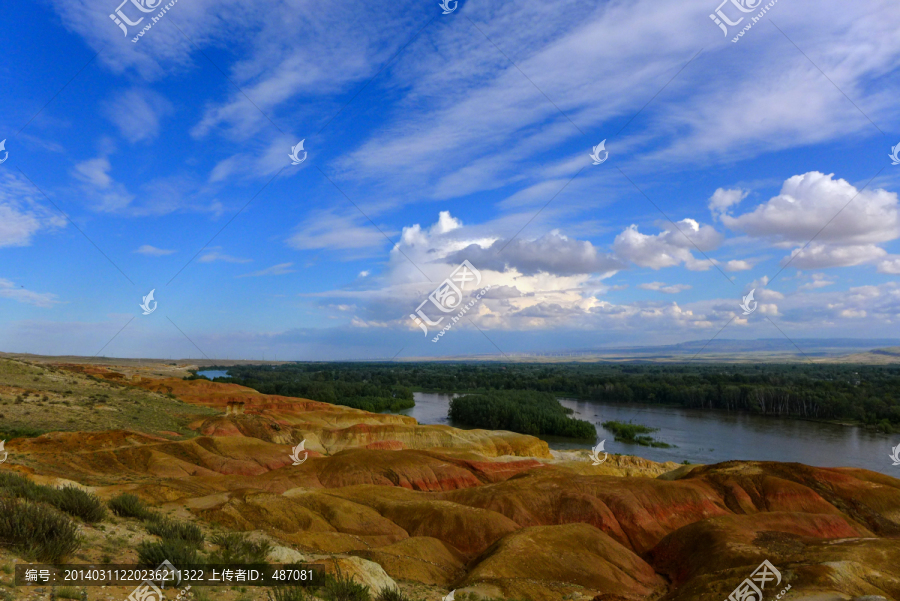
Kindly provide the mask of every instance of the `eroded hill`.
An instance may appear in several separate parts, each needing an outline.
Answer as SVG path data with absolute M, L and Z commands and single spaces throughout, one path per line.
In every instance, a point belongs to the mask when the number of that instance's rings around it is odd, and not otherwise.
M 52 386 L 113 387 L 102 405 L 111 408 L 108 426 L 52 428 L 52 416 L 43 419 L 46 435 L 8 441 L 9 458 L 0 470 L 16 470 L 41 483 L 78 482 L 106 500 L 124 492 L 136 494 L 158 510 L 195 523 L 207 532 L 242 531 L 272 541 L 284 556 L 335 561 L 375 588 L 396 583 L 415 599 L 437 600 L 453 589 L 495 597 L 532 599 L 722 601 L 765 560 L 777 567 L 792 599 L 847 599 L 868 594 L 900 599 L 900 480 L 858 469 L 826 469 L 769 462 L 732 462 L 691 468 L 656 464 L 639 458 L 613 457 L 599 466 L 576 456 L 554 457 L 542 440 L 520 434 L 419 425 L 406 416 L 375 414 L 307 400 L 261 394 L 239 386 L 170 377 L 139 377 L 114 366 L 81 365 L 33 366 L 17 363 L 3 372 L 14 392 Z M 110 533 L 84 524 L 80 528 L 97 549 L 86 549 L 79 561 L 100 561 L 110 548 Z M 104 526 L 118 536 L 149 537 L 120 519 Z M 132 538 L 118 549 L 117 562 L 134 562 Z M 290 448 L 305 440 L 306 461 L 294 466 Z M 137 398 L 137 411 L 144 419 L 128 418 Z M 221 599 L 239 598 L 226 590 Z

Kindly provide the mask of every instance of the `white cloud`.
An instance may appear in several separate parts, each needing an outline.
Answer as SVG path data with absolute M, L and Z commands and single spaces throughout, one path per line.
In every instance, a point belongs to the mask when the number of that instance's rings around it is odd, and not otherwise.
M 172 112 L 173 106 L 164 96 L 148 89 L 133 88 L 118 94 L 104 105 L 106 116 L 116 125 L 123 136 L 132 143 L 155 138 L 159 132 L 161 118 Z
M 896 275 L 900 275 L 900 256 L 891 256 L 880 262 L 878 265 L 877 271 L 880 273 Z
M 205 263 L 219 262 L 238 263 L 248 263 L 253 261 L 249 259 L 235 257 L 219 252 L 219 247 L 209 249 L 203 256 L 198 259 L 198 262 Z
M 60 303 L 56 299 L 57 295 L 49 293 L 39 293 L 28 290 L 21 286 L 17 287 L 15 283 L 0 277 L 0 298 L 8 298 L 23 303 L 33 305 L 38 307 L 47 308 Z
M 313 249 L 321 249 L 342 250 L 381 247 L 389 240 L 362 215 L 348 214 L 338 214 L 333 211 L 315 211 L 294 229 L 294 233 L 286 240 L 289 246 L 298 250 Z M 382 227 L 382 231 L 388 236 L 394 234 L 388 228 Z
M 746 260 L 728 260 L 724 265 L 724 270 L 730 272 L 736 272 L 749 270 L 753 268 L 754 264 L 753 262 Z
M 156 256 L 154 257 L 170 255 L 175 253 L 175 250 L 170 250 L 157 248 L 151 245 L 143 245 L 133 252 L 140 254 L 148 256 Z
M 274 275 L 284 275 L 297 272 L 296 270 L 290 269 L 293 265 L 292 261 L 271 266 L 262 270 L 251 273 L 238 276 L 236 277 L 256 277 Z
M 637 285 L 638 288 L 647 290 L 663 292 L 670 294 L 675 294 L 691 288 L 692 286 L 683 284 L 667 285 L 662 282 L 651 282 L 649 283 L 644 283 Z
M 673 226 L 666 224 L 657 224 L 666 227 L 659 235 L 646 235 L 639 232 L 636 225 L 632 225 L 617 236 L 613 244 L 613 249 L 617 256 L 641 266 L 657 270 L 661 268 L 684 264 L 687 269 L 694 271 L 702 271 L 710 268 L 711 264 L 706 258 L 700 259 L 695 258 L 691 251 L 698 247 L 703 251 L 709 251 L 717 247 L 722 242 L 722 236 L 710 226 L 700 224 L 692 219 L 683 219 Z
M 127 208 L 134 199 L 134 195 L 129 193 L 124 185 L 114 180 L 110 174 L 112 167 L 109 159 L 104 155 L 75 164 L 73 175 L 81 184 L 81 188 L 85 194 L 92 202 L 94 209 L 103 212 L 117 212 Z
M 0 174 L 0 247 L 29 246 L 35 234 L 43 229 L 52 229 L 66 226 L 66 222 L 64 217 L 45 208 L 40 202 L 40 193 L 28 180 L 11 173 Z
M 834 175 L 814 171 L 792 177 L 785 181 L 779 195 L 760 205 L 754 211 L 735 217 L 723 215 L 721 220 L 729 229 L 790 244 L 805 243 L 815 238 L 817 242 L 860 245 L 886 242 L 900 237 L 900 214 L 897 194 L 881 189 L 860 191 L 843 179 L 834 179 Z
M 581 241 L 569 238 L 558 231 L 554 231 L 534 241 L 518 238 L 511 241 L 497 240 L 487 247 L 473 244 L 447 257 L 446 260 L 452 263 L 467 259 L 477 267 L 498 270 L 513 269 L 524 275 L 533 275 L 541 272 L 559 275 L 569 275 L 599 273 L 608 276 L 625 267 L 622 262 L 608 254 L 599 252 L 589 241 Z
M 731 207 L 736 205 L 742 201 L 747 196 L 749 192 L 741 189 L 732 189 L 718 188 L 710 198 L 708 203 L 708 207 L 714 216 L 727 212 Z
M 803 249 L 797 249 L 791 252 L 793 259 L 790 264 L 796 269 L 817 269 L 831 267 L 848 267 L 872 262 L 887 256 L 887 251 L 873 244 L 840 246 L 832 244 L 820 244 L 815 242 Z M 789 259 L 785 259 L 781 263 L 786 264 Z
M 823 273 L 816 273 L 811 276 L 811 281 L 801 285 L 798 289 L 803 290 L 810 290 L 822 288 L 835 284 L 836 280 L 830 279 Z

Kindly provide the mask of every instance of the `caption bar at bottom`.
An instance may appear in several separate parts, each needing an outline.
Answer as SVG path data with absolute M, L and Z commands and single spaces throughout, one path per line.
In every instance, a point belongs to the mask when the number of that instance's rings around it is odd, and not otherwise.
M 16 564 L 15 569 L 15 586 L 67 586 L 132 586 L 147 581 L 162 583 L 163 587 L 167 586 L 178 587 L 187 584 L 194 586 L 214 586 L 226 584 L 241 584 L 245 586 L 318 586 L 323 584 L 324 565 L 310 563 L 306 564 L 208 564 L 150 568 L 143 566 L 123 564 L 76 564 L 70 565 Z

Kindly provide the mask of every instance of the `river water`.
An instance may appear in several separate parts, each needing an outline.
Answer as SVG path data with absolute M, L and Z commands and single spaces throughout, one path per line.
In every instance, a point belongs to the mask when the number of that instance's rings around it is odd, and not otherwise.
M 203 370 L 196 373 L 199 375 L 204 376 L 212 380 L 216 378 L 224 378 L 228 377 L 228 372 L 224 370 Z
M 807 421 L 773 418 L 711 410 L 674 409 L 641 405 L 616 405 L 560 398 L 561 404 L 576 411 L 572 416 L 595 424 L 599 440 L 605 440 L 605 450 L 611 454 L 618 453 L 643 457 L 655 461 L 672 461 L 710 464 L 730 460 L 766 460 L 801 463 L 824 467 L 858 467 L 900 477 L 900 466 L 894 466 L 890 456 L 893 446 L 900 445 L 900 435 L 885 435 L 853 426 L 844 426 Z M 414 417 L 419 423 L 453 425 L 447 416 L 451 394 L 415 393 L 416 407 L 399 412 Z M 599 425 L 608 420 L 636 423 L 660 429 L 651 434 L 655 439 L 675 446 L 665 449 L 615 442 L 613 434 Z M 591 444 L 543 437 L 551 448 L 561 450 L 591 448 Z

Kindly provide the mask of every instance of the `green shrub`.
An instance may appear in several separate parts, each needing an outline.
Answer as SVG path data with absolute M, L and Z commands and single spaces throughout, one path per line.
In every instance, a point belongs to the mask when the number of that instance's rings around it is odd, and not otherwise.
M 164 517 L 154 515 L 148 521 L 146 525 L 147 531 L 151 534 L 158 536 L 164 540 L 169 541 L 182 541 L 196 547 L 202 546 L 204 539 L 204 535 L 198 526 L 194 524 L 186 522 L 181 522 Z
M 29 427 L 0 426 L 0 440 L 4 440 L 9 441 L 16 438 L 35 438 L 47 432 L 45 431 Z
M 147 505 L 136 496 L 131 494 L 121 494 L 109 501 L 108 505 L 115 515 L 122 517 L 130 517 L 145 520 L 152 518 L 155 514 L 147 508 Z
M 167 560 L 179 569 L 181 566 L 203 564 L 203 560 L 195 546 L 180 540 L 165 540 L 158 542 L 143 541 L 137 545 L 138 558 L 138 564 L 143 567 L 156 567 Z
M 36 561 L 57 563 L 75 552 L 81 546 L 75 523 L 57 510 L 47 505 L 13 498 L 0 498 L 0 545 L 9 547 L 22 556 Z
M 103 504 L 96 496 L 81 490 L 73 486 L 58 488 L 36 484 L 18 474 L 9 472 L 0 472 L 0 496 L 16 497 L 35 502 L 46 503 L 64 512 L 79 518 L 90 524 L 102 520 L 105 516 L 105 510 Z
M 69 514 L 80 518 L 87 523 L 95 523 L 103 520 L 106 515 L 105 507 L 98 497 L 72 486 L 56 489 L 51 495 L 52 499 L 50 503 L 62 511 Z
M 348 576 L 344 576 L 338 567 L 336 575 L 326 574 L 324 585 L 318 594 L 323 597 L 325 601 L 371 601 L 371 594 L 368 586 L 361 585 Z
M 237 533 L 221 533 L 213 535 L 211 542 L 220 548 L 210 555 L 210 563 L 233 564 L 247 564 L 260 565 L 266 563 L 266 558 L 271 550 L 271 544 L 266 541 L 252 541 L 245 534 Z

